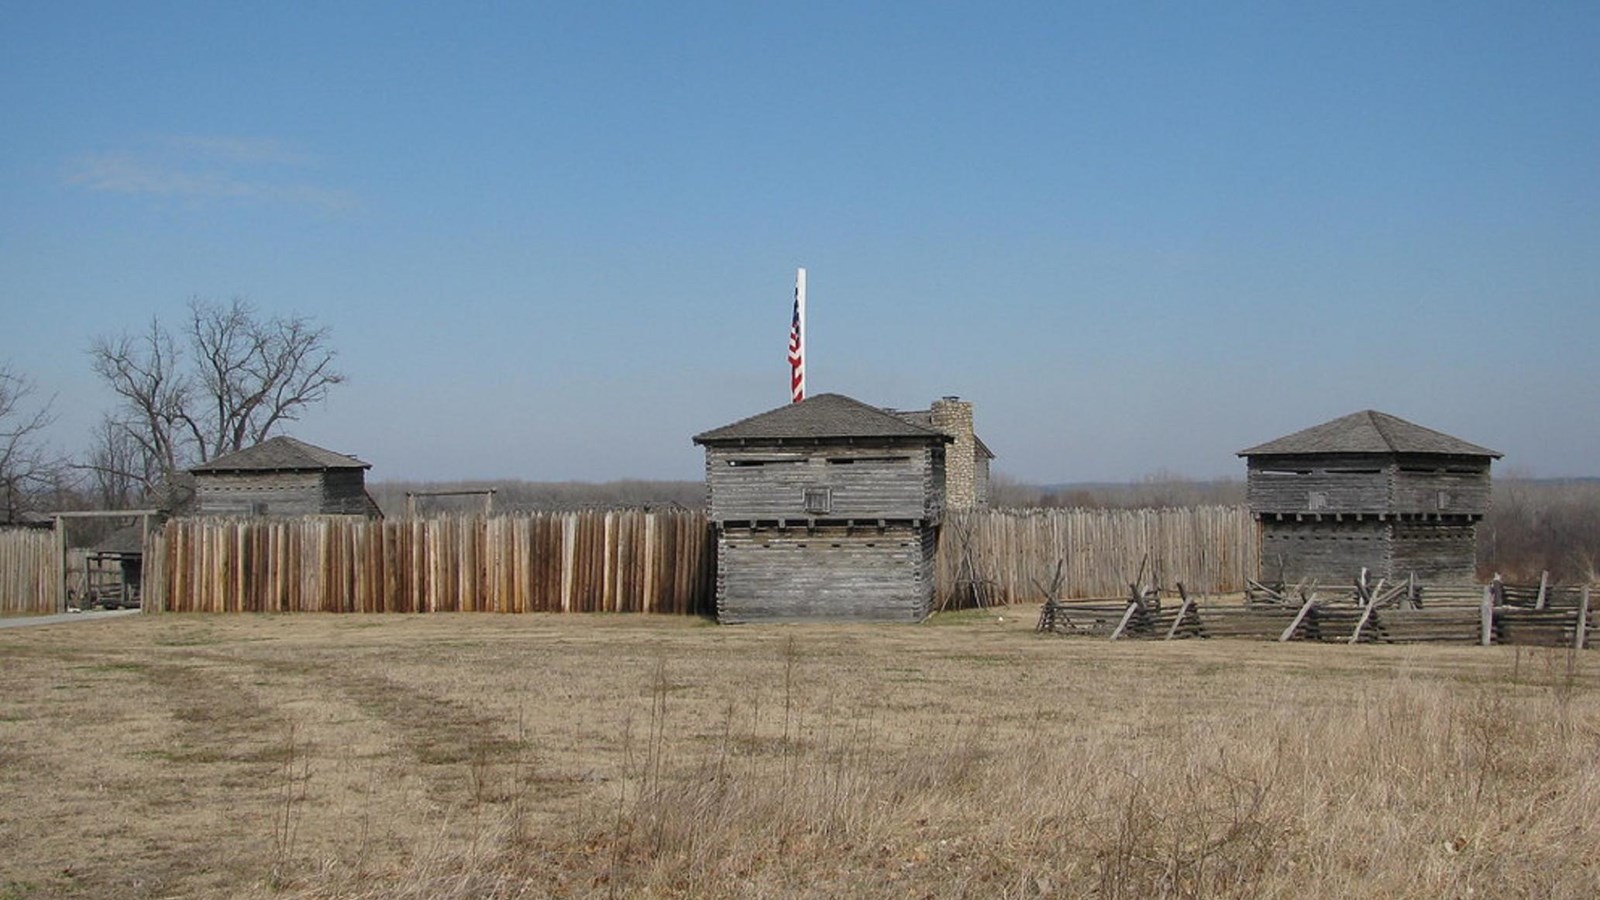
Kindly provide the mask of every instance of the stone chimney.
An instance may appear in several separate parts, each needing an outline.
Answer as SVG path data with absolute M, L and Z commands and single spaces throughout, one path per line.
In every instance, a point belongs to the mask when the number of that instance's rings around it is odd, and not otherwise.
M 954 396 L 946 396 L 931 403 L 931 423 L 933 427 L 951 436 L 955 440 L 947 447 L 945 460 L 946 476 L 945 509 L 950 510 L 968 510 L 980 504 L 976 483 L 976 454 L 973 405 Z

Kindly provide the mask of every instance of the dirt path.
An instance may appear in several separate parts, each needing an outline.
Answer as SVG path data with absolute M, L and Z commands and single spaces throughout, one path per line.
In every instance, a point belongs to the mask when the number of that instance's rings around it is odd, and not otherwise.
M 67 613 L 37 616 L 12 616 L 0 617 L 0 628 L 15 628 L 61 624 L 66 623 L 81 623 L 126 617 L 139 614 L 141 610 L 133 609 L 124 610 L 97 610 L 74 613 Z

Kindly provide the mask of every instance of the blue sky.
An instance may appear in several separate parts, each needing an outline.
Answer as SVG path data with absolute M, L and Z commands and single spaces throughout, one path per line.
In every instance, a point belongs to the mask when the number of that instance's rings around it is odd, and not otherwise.
M 17 2 L 0 11 L 0 354 L 56 398 L 55 444 L 76 451 L 111 399 L 89 373 L 89 340 L 180 315 L 188 298 L 245 296 L 267 313 L 307 313 L 330 327 L 348 382 L 292 430 L 300 438 L 373 461 L 372 478 L 698 478 L 701 464 L 689 436 L 786 401 L 785 343 L 794 267 L 809 269 L 810 388 L 904 408 L 950 393 L 971 399 L 999 471 L 1037 483 L 1242 474 L 1235 450 L 1360 409 L 1377 408 L 1506 452 L 1501 470 L 1543 476 L 1600 474 L 1600 5 L 1592 3 L 1085 4 L 873 3 L 270 4 Z

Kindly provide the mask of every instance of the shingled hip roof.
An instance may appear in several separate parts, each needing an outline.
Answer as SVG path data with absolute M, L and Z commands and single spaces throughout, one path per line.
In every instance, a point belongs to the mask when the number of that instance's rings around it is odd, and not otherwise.
M 192 468 L 191 472 L 202 473 L 264 471 L 317 471 L 333 469 L 369 469 L 371 464 L 349 455 L 341 454 L 285 436 L 277 436 L 247 448 L 224 455 Z
M 694 436 L 693 443 L 704 444 L 728 442 L 878 438 L 897 438 L 918 439 L 928 442 L 949 443 L 953 438 L 941 431 L 909 422 L 884 410 L 840 394 L 827 393 L 812 396 L 798 403 L 791 403 Z
M 1237 452 L 1238 456 L 1344 453 L 1367 453 L 1376 454 L 1413 453 L 1501 458 L 1503 454 L 1375 410 L 1364 410 Z

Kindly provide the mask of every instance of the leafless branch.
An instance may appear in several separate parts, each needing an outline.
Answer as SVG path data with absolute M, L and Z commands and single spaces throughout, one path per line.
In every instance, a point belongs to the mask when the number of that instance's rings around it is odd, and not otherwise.
M 36 403 L 33 398 L 36 388 L 31 380 L 15 372 L 9 363 L 0 361 L 0 521 L 12 521 L 26 507 L 29 495 L 56 483 L 61 473 L 60 460 L 52 458 L 42 443 L 42 433 L 54 420 L 51 401 Z
M 263 441 L 286 422 L 295 421 L 306 406 L 320 402 L 346 377 L 334 368 L 328 330 L 301 316 L 262 318 L 253 305 L 240 297 L 223 304 L 196 298 L 190 302 L 180 335 L 175 336 L 154 318 L 144 335 L 97 339 L 91 349 L 95 370 L 123 401 L 121 411 L 97 438 L 105 452 L 113 440 L 129 441 L 148 464 L 90 463 L 103 471 L 151 473 L 141 477 L 148 488 L 184 467 Z

